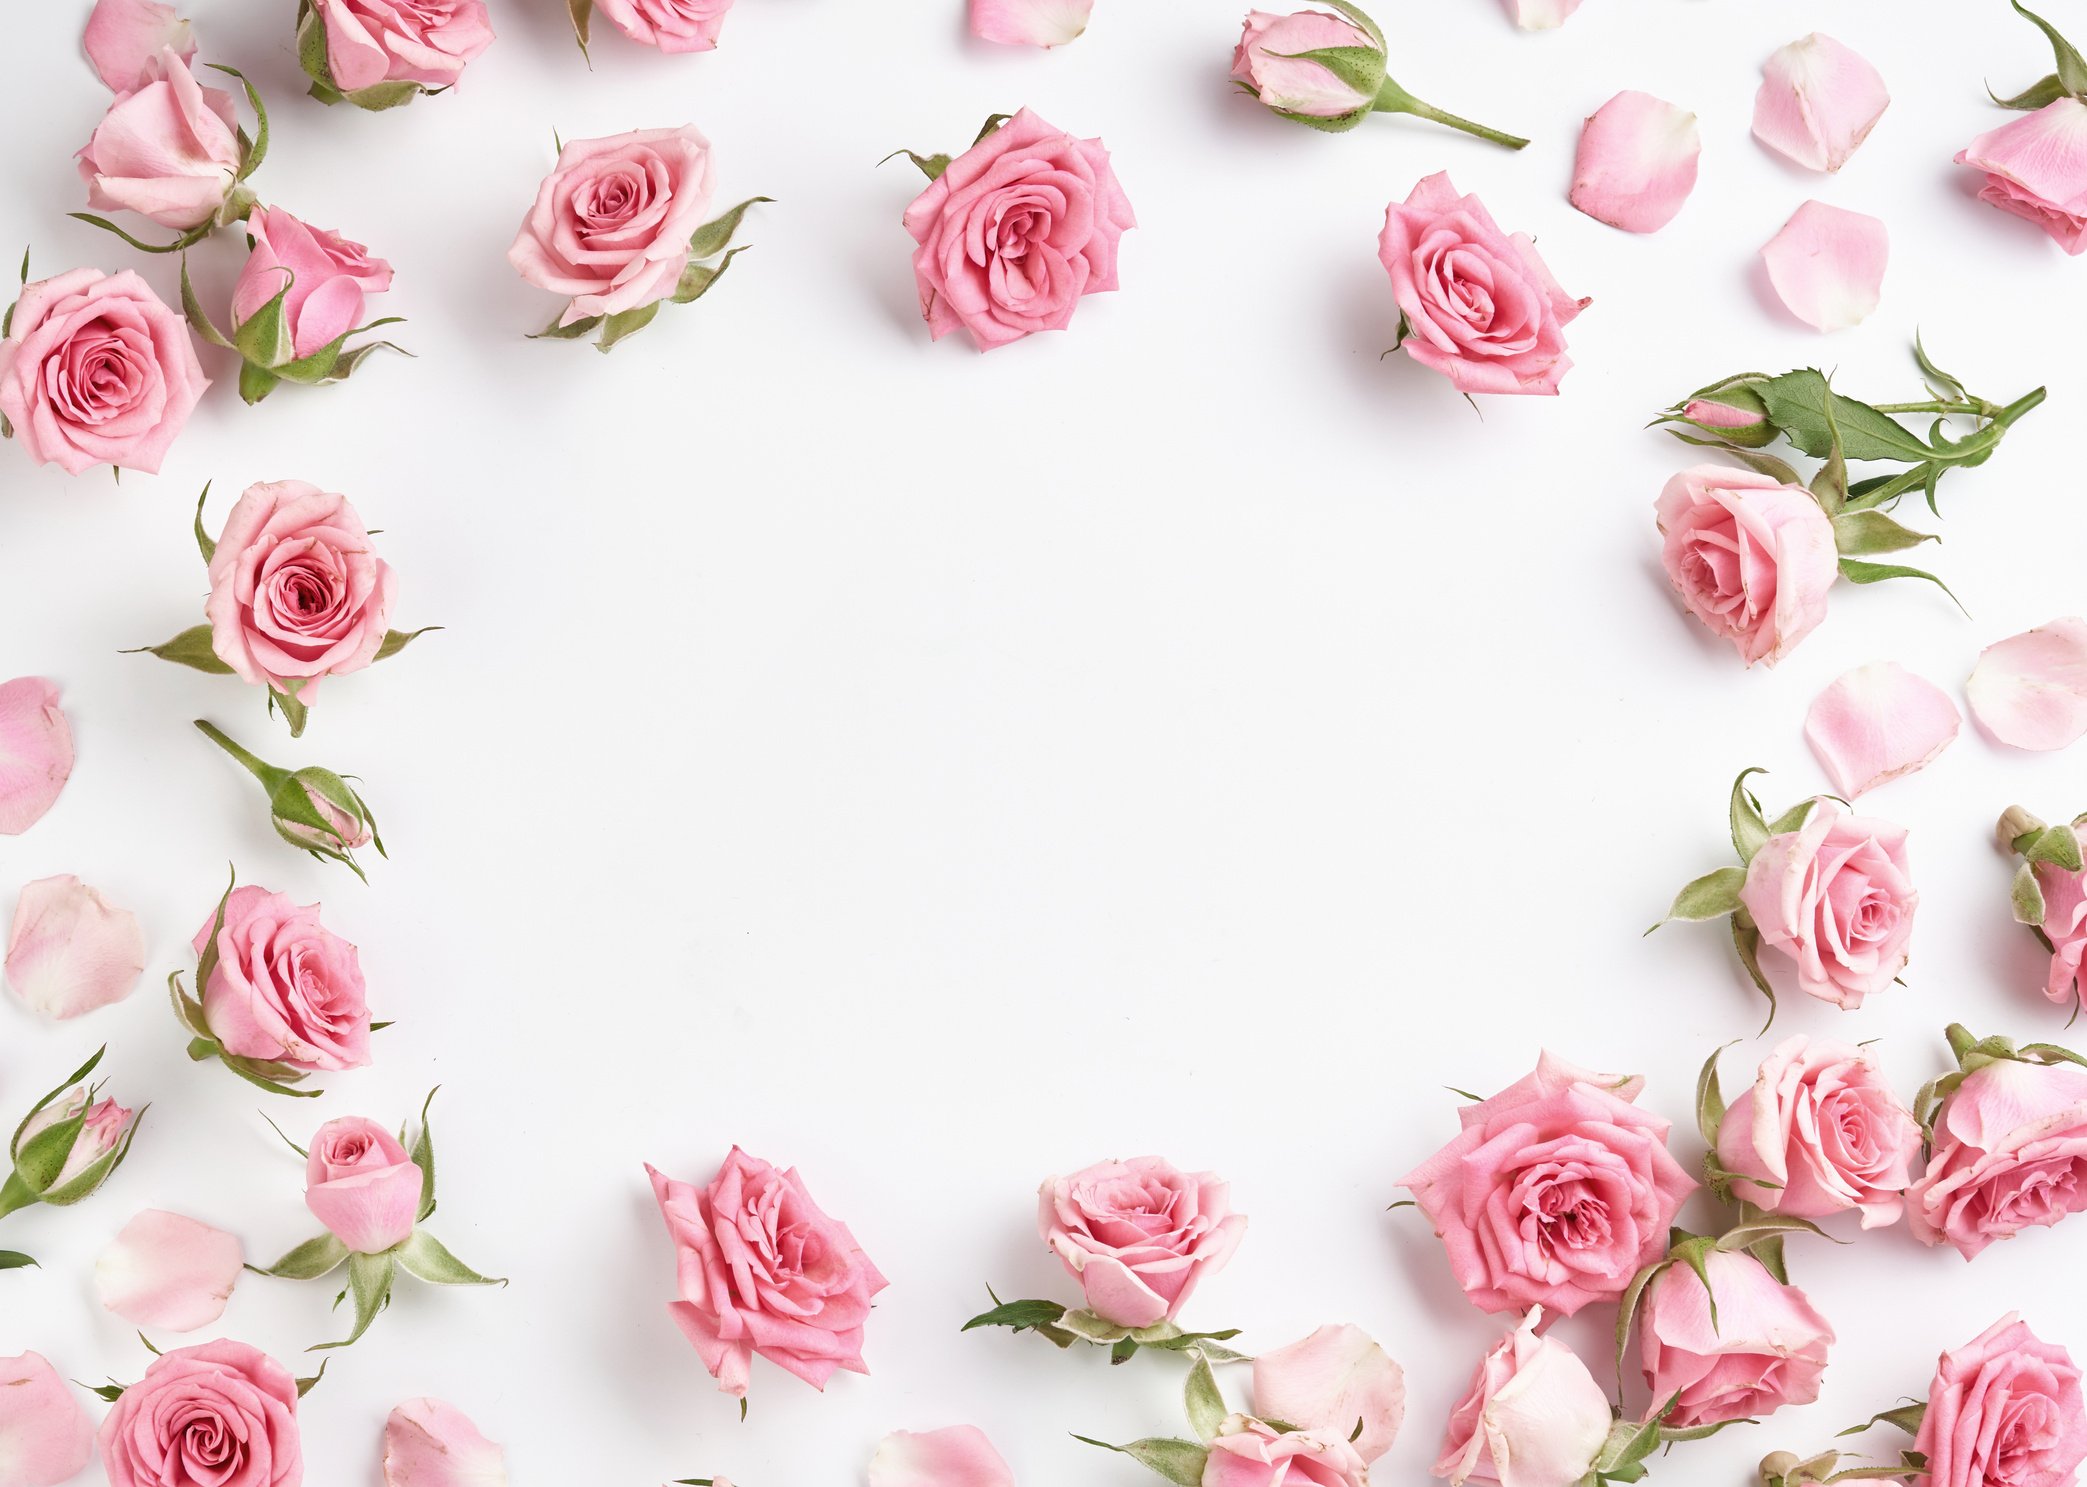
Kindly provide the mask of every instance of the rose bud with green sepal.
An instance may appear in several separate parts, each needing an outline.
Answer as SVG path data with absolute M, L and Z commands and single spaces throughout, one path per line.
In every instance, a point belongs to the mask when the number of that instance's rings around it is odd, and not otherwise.
M 372 810 L 347 780 L 333 771 L 310 765 L 292 772 L 264 762 L 207 721 L 198 719 L 194 726 L 248 770 L 263 785 L 269 796 L 272 823 L 281 838 L 319 858 L 337 861 L 367 880 L 351 854 L 354 849 L 372 844 L 380 855 L 386 855 Z
M 484 0 L 300 0 L 296 33 L 300 66 L 312 80 L 309 95 L 328 105 L 343 102 L 376 112 L 406 104 L 422 93 L 443 93 L 456 84 L 466 64 L 489 47 L 494 37 Z
M 2087 979 L 2083 979 L 2083 957 L 2087 957 L 2087 858 L 2083 858 L 2080 830 L 2087 825 L 2087 814 L 2065 824 L 2049 825 L 2017 805 L 2005 812 L 1996 830 L 2002 849 L 2021 859 L 2015 873 L 2012 895 L 2015 919 L 2031 929 L 2051 957 L 2044 990 L 2052 1001 L 2081 1003 L 2087 991 Z
M 0 1184 L 0 1216 L 38 1203 L 69 1207 L 94 1193 L 126 1159 L 144 1110 L 131 1110 L 100 1094 L 101 1086 L 82 1083 L 100 1063 L 106 1048 L 98 1051 L 30 1110 L 15 1131 L 8 1150 L 12 1169 Z
M 1768 418 L 1766 406 L 1757 389 L 1769 379 L 1761 374 L 1749 373 L 1723 379 L 1692 393 L 1654 420 L 1655 424 L 1681 423 L 1714 437 L 1706 440 L 1679 430 L 1669 430 L 1679 438 L 1694 444 L 1728 445 L 1752 449 L 1762 448 L 1778 439 L 1780 432 Z

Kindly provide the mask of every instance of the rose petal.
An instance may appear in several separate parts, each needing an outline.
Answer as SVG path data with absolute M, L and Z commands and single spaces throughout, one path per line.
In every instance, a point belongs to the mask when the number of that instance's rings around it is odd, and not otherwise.
M 68 778 L 75 758 L 69 723 L 59 707 L 56 685 L 40 677 L 23 677 L 0 685 L 0 835 L 21 835 L 51 808 Z
M 2044 751 L 2064 748 L 2087 733 L 2087 622 L 2077 617 L 2065 617 L 1986 647 L 1965 686 L 1970 709 L 1982 728 L 1999 741 L 2021 749 Z
M 1252 1369 L 1253 1408 L 1258 1416 L 1349 1440 L 1366 1463 L 1375 1461 L 1391 1447 L 1404 1418 L 1405 1386 L 1402 1368 L 1369 1335 L 1351 1324 L 1323 1326 L 1302 1340 L 1256 1357 Z
M 1815 32 L 1776 51 L 1763 66 L 1763 82 L 1755 101 L 1753 133 L 1765 144 L 1795 162 L 1816 171 L 1837 172 L 1868 135 L 1891 101 L 1887 87 L 1875 68 L 1860 55 L 1829 36 Z
M 1984 172 L 1987 178 L 1978 199 L 2037 224 L 2069 254 L 2087 253 L 2087 102 L 2065 95 L 2033 112 L 2022 114 L 1971 141 L 1954 161 Z
M 868 1487 L 1014 1487 L 1012 1471 L 984 1434 L 974 1426 L 960 1425 L 927 1432 L 895 1432 L 883 1438 L 867 1469 Z
M 145 79 L 147 66 L 163 49 L 172 48 L 184 63 L 194 58 L 197 48 L 190 22 L 178 17 L 173 7 L 154 0 L 97 0 L 84 31 L 84 46 L 94 70 L 111 90 L 121 95 L 136 90 Z
M 1890 780 L 1922 768 L 1956 737 L 1961 718 L 1953 702 L 1939 687 L 1893 663 L 1885 661 L 1846 672 L 1819 694 L 1807 713 L 1804 736 L 1841 796 L 1851 799 Z
M 0 1483 L 8 1487 L 52 1487 L 71 1481 L 86 1468 L 93 1450 L 94 1429 L 74 1390 L 43 1356 L 30 1352 L 0 1360 Z
M 1629 91 L 1618 93 L 1584 122 L 1569 200 L 1581 212 L 1626 231 L 1649 234 L 1668 223 L 1678 212 L 1696 183 L 1701 143 L 1695 115 L 1646 93 Z
M 1888 256 L 1888 234 L 1882 220 L 1812 200 L 1801 205 L 1761 253 L 1772 285 L 1785 306 L 1799 319 L 1823 332 L 1857 326 L 1877 307 Z
M 104 1308 L 140 1328 L 179 1333 L 192 1331 L 217 1321 L 245 1265 L 243 1247 L 239 1238 L 191 1218 L 158 1210 L 147 1210 L 132 1218 L 101 1253 L 95 1265 L 95 1290 Z
M 989 42 L 1050 48 L 1068 43 L 1082 35 L 1089 22 L 1094 0 L 969 0 L 970 27 L 974 35 Z
M 30 1008 L 53 1019 L 70 1019 L 124 999 L 135 987 L 144 967 L 144 941 L 135 915 L 109 904 L 99 892 L 72 875 L 60 875 L 26 884 L 17 900 L 4 964 L 8 987 Z
M 401 1404 L 392 1411 L 385 1426 L 383 1476 L 386 1487 L 504 1487 L 508 1480 L 504 1448 L 486 1439 L 469 1418 L 454 1406 L 433 1398 L 420 1398 Z
M 1526 30 L 1552 29 L 1562 25 L 1578 8 L 1582 0 L 1507 0 L 1516 27 Z

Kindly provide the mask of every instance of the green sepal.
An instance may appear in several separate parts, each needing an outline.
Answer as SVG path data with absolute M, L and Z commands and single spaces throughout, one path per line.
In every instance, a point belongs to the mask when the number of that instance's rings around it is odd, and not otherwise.
M 1854 583 L 1865 585 L 1898 578 L 1917 578 L 1931 583 L 1940 588 L 1969 619 L 1969 613 L 1962 603 L 1939 577 L 1924 570 L 1902 565 L 1872 563 L 1843 557 L 1838 564 L 1841 576 Z
M 1209 1454 L 1207 1448 L 1198 1443 L 1177 1438 L 1144 1438 L 1121 1446 L 1087 1437 L 1075 1435 L 1076 1440 L 1130 1457 L 1180 1487 L 1199 1487 Z
M 285 266 L 280 269 L 284 282 L 273 296 L 233 330 L 233 345 L 245 362 L 263 369 L 282 368 L 294 359 L 294 345 L 287 318 L 286 296 L 294 284 L 295 274 Z
M 2056 73 L 2048 74 L 2021 92 L 2005 99 L 1992 91 L 1989 85 L 1987 91 L 1992 101 L 2002 108 L 2019 111 L 2032 111 L 2041 109 L 2058 100 L 2071 96 Z
M 1910 1435 L 1917 1435 L 1923 1423 L 1928 1406 L 1926 1401 L 1920 1401 L 1879 1413 L 1863 1423 L 1838 1432 L 1837 1437 L 1846 1437 L 1861 1434 L 1880 1424 L 1889 1425 Z
M 125 1161 L 150 1105 L 139 1107 L 133 1114 L 121 1140 L 115 1147 L 66 1182 L 42 1193 L 42 1202 L 55 1207 L 69 1206 L 82 1200 L 97 1190 Z
M 148 654 L 210 674 L 233 675 L 233 668 L 218 657 L 210 643 L 212 631 L 208 624 L 199 624 L 158 645 L 125 650 L 123 654 Z
M 350 1254 L 345 1244 L 331 1233 L 325 1233 L 296 1246 L 268 1267 L 249 1267 L 258 1273 L 278 1278 L 297 1280 L 311 1280 L 324 1277 L 349 1260 Z
M 1752 775 L 1768 773 L 1764 768 L 1756 766 L 1745 769 L 1736 778 L 1731 790 L 1729 806 L 1730 833 L 1734 848 L 1743 863 L 1749 863 L 1771 834 L 1764 819 L 1759 801 L 1746 787 L 1746 782 Z
M 256 172 L 267 156 L 269 148 L 270 128 L 267 110 L 257 90 L 242 71 L 228 65 L 211 63 L 206 66 L 238 80 L 255 115 L 257 129 L 249 140 L 241 130 L 242 162 L 234 178 L 235 184 L 244 182 Z M 228 220 L 220 216 L 220 225 Z
M 1713 1149 L 1717 1146 L 1722 1122 L 1727 1108 L 1721 1090 L 1718 1067 L 1721 1054 L 1734 1044 L 1727 1043 L 1714 1050 L 1700 1069 L 1696 1087 L 1696 1114 L 1698 1131 L 1704 1141 Z
M 446 628 L 442 626 L 426 626 L 410 632 L 389 630 L 375 655 L 374 660 L 381 661 L 396 655 L 422 635 Z
M 169 242 L 162 244 L 150 243 L 138 238 L 107 218 L 88 212 L 73 212 L 67 214 L 71 219 L 83 222 L 113 234 L 138 251 L 158 255 L 182 252 L 206 239 L 218 226 L 215 215 Z
M 30 1121 L 59 1097 L 84 1081 L 98 1066 L 106 1051 L 105 1043 L 70 1075 L 53 1088 L 32 1106 L 15 1129 L 9 1145 L 10 1156 L 20 1152 L 23 1135 Z
M 22 1268 L 38 1267 L 38 1262 L 28 1255 L 20 1252 L 0 1250 L 0 1271 Z
M 951 164 L 954 157 L 947 153 L 923 155 L 910 149 L 902 149 L 892 152 L 877 163 L 881 165 L 901 155 L 909 159 L 930 182 L 939 180 Z
M 1676 921 L 1699 922 L 1728 916 L 1740 908 L 1740 891 L 1746 882 L 1746 868 L 1726 865 L 1700 877 L 1683 887 L 1676 896 L 1665 917 L 1648 934 L 1667 923 Z
M 722 215 L 698 228 L 691 238 L 689 249 L 691 256 L 699 259 L 712 257 L 726 249 L 740 226 L 748 209 L 755 204 L 772 203 L 774 198 L 757 196 L 741 202 Z
M 1745 916 L 1735 915 L 1731 921 L 1734 946 L 1743 966 L 1756 989 L 1762 994 L 1769 1004 L 1768 1015 L 1760 1031 L 1764 1034 L 1772 1024 L 1777 1008 L 1775 992 L 1760 967 L 1759 955 L 1761 940 L 1760 930 Z
M 208 535 L 203 526 L 203 512 L 213 482 L 206 482 L 199 497 L 193 523 L 193 533 L 197 546 L 206 566 L 213 560 L 216 547 L 216 541 Z
M 324 103 L 331 104 L 340 100 L 342 94 L 331 73 L 327 52 L 327 37 L 323 20 L 310 0 L 299 0 L 296 33 L 299 65 L 313 84 L 309 95 Z
M 2054 76 L 2066 93 L 2076 98 L 2087 98 L 2087 59 L 2050 23 L 2021 4 L 2019 0 L 2011 0 L 2014 10 L 2037 27 L 2046 37 L 2053 49 L 2056 70 Z
M 2012 906 L 2016 922 L 2033 927 L 2041 927 L 2047 915 L 2047 906 L 2032 865 L 2025 861 L 2018 865 L 2012 885 Z
M 297 1395 L 300 1400 L 307 1396 L 323 1379 L 329 1359 L 323 1361 L 313 1375 L 298 1377 L 295 1381 Z
M 416 1215 L 416 1222 L 424 1221 L 435 1212 L 437 1204 L 436 1191 L 436 1162 L 429 1116 L 433 1100 L 439 1091 L 438 1086 L 429 1092 L 420 1115 L 420 1128 L 409 1149 L 410 1158 L 422 1173 L 422 1192 Z M 401 1143 L 405 1144 L 405 1131 L 401 1131 Z
M 1843 510 L 1832 518 L 1837 550 L 1841 556 L 1860 556 L 1906 550 L 1939 539 L 1936 535 L 1917 532 L 1898 523 L 1891 517 L 1878 510 Z
M 281 379 L 267 369 L 250 362 L 244 362 L 241 367 L 238 379 L 238 390 L 243 402 L 249 406 L 256 405 L 267 397 L 280 383 Z
M 2078 833 L 2074 826 L 2062 823 L 2047 827 L 2028 841 L 2017 847 L 2028 864 L 2046 863 L 2069 872 L 2079 872 L 2086 866 Z
M 567 13 L 576 42 L 591 67 L 591 58 L 588 53 L 593 5 L 591 0 L 567 0 Z
M 746 250 L 745 245 L 728 251 L 720 261 L 714 265 L 692 262 L 685 268 L 670 299 L 675 304 L 691 303 L 705 294 L 724 273 L 734 259 Z
M 416 1230 L 395 1252 L 399 1265 L 415 1277 L 429 1283 L 450 1286 L 503 1286 L 508 1283 L 505 1278 L 484 1276 L 467 1266 L 435 1238 L 424 1230 Z
M 1193 1361 L 1184 1383 L 1184 1400 L 1187 1417 L 1198 1438 L 1206 1443 L 1216 1438 L 1221 1424 L 1229 1412 L 1217 1384 L 1208 1358 L 1199 1352 L 1193 1352 Z
M 278 691 L 271 685 L 267 690 L 267 705 L 271 714 L 278 710 L 282 712 L 289 725 L 290 733 L 293 738 L 301 737 L 308 721 L 308 706 L 297 697 L 294 691 Z
M 575 340 L 583 338 L 603 323 L 603 317 L 591 316 L 566 324 L 561 324 L 559 319 L 554 319 L 543 331 L 527 334 L 529 339 Z
M 337 93 L 340 99 L 366 111 L 384 111 L 405 105 L 423 94 L 433 96 L 448 91 L 447 87 L 428 87 L 416 81 L 400 79 L 382 82 L 363 89 Z
M 602 331 L 596 347 L 605 354 L 622 341 L 649 325 L 660 311 L 663 301 L 654 302 L 609 315 L 601 321 Z
M 1375 100 L 1385 80 L 1386 66 L 1385 53 L 1379 47 L 1342 46 L 1316 49 L 1294 54 L 1267 53 L 1273 57 L 1317 64 L 1343 85 L 1367 100 Z
M 353 1300 L 354 1322 L 349 1336 L 339 1341 L 315 1345 L 307 1351 L 319 1351 L 349 1346 L 358 1340 L 388 1303 L 395 1275 L 395 1256 L 389 1252 L 380 1254 L 351 1253 L 348 1257 L 348 1296 Z

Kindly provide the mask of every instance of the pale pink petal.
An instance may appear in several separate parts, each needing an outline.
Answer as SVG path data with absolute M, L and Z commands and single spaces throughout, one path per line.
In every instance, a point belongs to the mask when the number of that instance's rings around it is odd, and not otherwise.
M 1799 319 L 1821 331 L 1834 331 L 1858 325 L 1877 307 L 1888 256 L 1888 233 L 1882 220 L 1811 199 L 1799 208 L 1761 252 L 1770 281 L 1785 306 Z
M 13 916 L 4 965 L 6 982 L 15 995 L 32 1010 L 55 1019 L 70 1019 L 121 1000 L 135 988 L 144 966 L 144 939 L 134 914 L 109 904 L 100 893 L 71 874 L 31 882 L 22 889 Z
M 139 1328 L 183 1334 L 208 1325 L 219 1319 L 244 1266 L 243 1246 L 236 1236 L 182 1215 L 148 1209 L 132 1218 L 101 1253 L 95 1264 L 95 1289 L 104 1308 Z
M 198 50 L 189 21 L 179 18 L 172 6 L 153 0 L 97 0 L 84 32 L 84 45 L 91 64 L 104 83 L 118 95 L 136 90 L 146 78 L 147 65 L 169 47 L 186 63 Z
M 94 1429 L 73 1388 L 41 1354 L 30 1352 L 0 1360 L 0 1487 L 53 1487 L 72 1480 L 86 1469 L 93 1450 Z
M 504 1448 L 486 1439 L 468 1417 L 455 1407 L 431 1397 L 405 1402 L 392 1411 L 385 1426 L 383 1476 L 386 1487 L 505 1487 L 508 1481 Z
M 1991 645 L 1983 651 L 1964 689 L 1972 712 L 1983 729 L 2000 742 L 2028 750 L 2048 751 L 2064 748 L 2087 733 L 2087 622 L 2077 617 L 2065 617 Z
M 1088 24 L 1094 0 L 969 0 L 970 27 L 975 36 L 994 43 L 1050 48 L 1068 43 L 1082 35 Z
M 75 758 L 70 726 L 58 705 L 57 687 L 41 677 L 24 677 L 0 685 L 0 835 L 20 835 L 50 810 L 68 778 Z
M 1816 32 L 1775 52 L 1763 67 L 1763 82 L 1755 101 L 1753 133 L 1764 143 L 1796 163 L 1817 171 L 1837 171 L 1870 133 L 1891 100 L 1883 79 L 1867 60 L 1830 36 Z
M 883 1438 L 867 1469 L 868 1487 L 1014 1487 L 1012 1471 L 984 1434 L 974 1426 L 962 1425 L 926 1432 L 896 1432 Z
M 1350 1324 L 1323 1326 L 1299 1342 L 1256 1356 L 1252 1366 L 1252 1396 L 1255 1415 L 1351 1442 L 1365 1462 L 1374 1462 L 1390 1448 L 1402 1424 L 1405 1408 L 1405 1383 L 1402 1369 L 1369 1334 Z
M 1804 736 L 1840 795 L 1850 800 L 1890 780 L 1924 767 L 1956 737 L 1961 718 L 1953 702 L 1940 688 L 1894 663 L 1884 662 L 1858 668 L 1841 675 L 1815 699 L 1807 714 Z
M 1581 212 L 1626 231 L 1648 234 L 1667 224 L 1678 212 L 1696 183 L 1701 143 L 1695 115 L 1646 93 L 1626 90 L 1613 97 L 1584 122 L 1569 200 Z
M 1525 30 L 1552 29 L 1561 26 L 1577 9 L 1582 0 L 1507 0 L 1516 27 Z

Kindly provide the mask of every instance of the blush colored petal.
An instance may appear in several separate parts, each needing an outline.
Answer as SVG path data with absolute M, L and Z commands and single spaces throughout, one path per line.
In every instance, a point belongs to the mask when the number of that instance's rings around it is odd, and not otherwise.
M 1256 1415 L 1351 1442 L 1365 1463 L 1374 1462 L 1391 1447 L 1402 1423 L 1405 1409 L 1405 1383 L 1402 1369 L 1373 1338 L 1356 1326 L 1344 1324 L 1324 1326 L 1302 1340 L 1256 1357 L 1252 1366 L 1252 1403 Z
M 124 999 L 135 987 L 144 967 L 144 940 L 135 915 L 108 903 L 99 892 L 72 875 L 61 875 L 26 884 L 17 901 L 9 936 L 4 969 L 7 986 L 30 1008 L 53 1019 L 70 1019 Z
M 1696 183 L 1701 145 L 1696 116 L 1644 92 L 1624 91 L 1613 97 L 1584 122 L 1569 201 L 1581 212 L 1626 231 L 1648 234 L 1667 224 L 1677 214 Z
M 41 818 L 56 800 L 71 772 L 74 756 L 70 725 L 58 705 L 57 687 L 41 677 L 23 677 L 0 685 L 0 835 L 19 835 Z
M 2087 621 L 2067 616 L 1985 648 L 1965 686 L 1971 712 L 1984 730 L 1998 741 L 2025 750 L 2049 751 L 2066 747 L 2087 733 Z
M 1784 305 L 1799 319 L 1821 331 L 1835 331 L 1859 324 L 1877 307 L 1888 256 L 1888 233 L 1882 220 L 1812 200 L 1802 204 L 1761 252 L 1771 284 Z
M 104 83 L 117 94 L 131 93 L 146 80 L 147 65 L 165 49 L 172 48 L 184 63 L 190 61 L 198 50 L 189 21 L 178 17 L 173 7 L 154 0 L 97 0 L 84 31 L 84 46 L 91 64 Z
M 1938 686 L 1887 661 L 1859 668 L 1841 675 L 1814 700 L 1807 714 L 1804 735 L 1840 796 L 1851 799 L 1890 780 L 1924 767 L 1956 737 L 1961 718 L 1953 702 Z
M 1553 29 L 1562 25 L 1578 8 L 1581 0 L 1508 0 L 1510 12 L 1517 28 L 1528 30 Z
M 386 1423 L 384 1438 L 383 1479 L 387 1487 L 506 1487 L 508 1480 L 504 1448 L 486 1439 L 469 1418 L 454 1406 L 433 1398 L 420 1398 L 403 1403 L 392 1411 Z
M 0 1358 L 0 1487 L 52 1487 L 71 1481 L 86 1469 L 93 1449 L 94 1428 L 71 1386 L 44 1357 L 31 1351 L 14 1357 Z
M 883 1438 L 867 1469 L 868 1487 L 1014 1487 L 1012 1471 L 984 1434 L 974 1426 L 960 1425 L 927 1432 L 895 1432 Z
M 95 1264 L 95 1289 L 104 1308 L 141 1329 L 179 1333 L 192 1331 L 218 1321 L 244 1266 L 243 1246 L 237 1237 L 190 1218 L 161 1210 L 146 1210 L 130 1220 L 101 1253 Z
M 1094 0 L 969 0 L 970 27 L 974 35 L 989 42 L 1050 48 L 1068 43 L 1082 35 L 1089 22 Z
M 1822 172 L 1838 171 L 1875 126 L 1891 100 L 1883 78 L 1866 59 L 1828 35 L 1814 33 L 1777 50 L 1763 67 L 1763 82 L 1755 101 L 1753 133 L 1765 144 L 1800 165 Z

